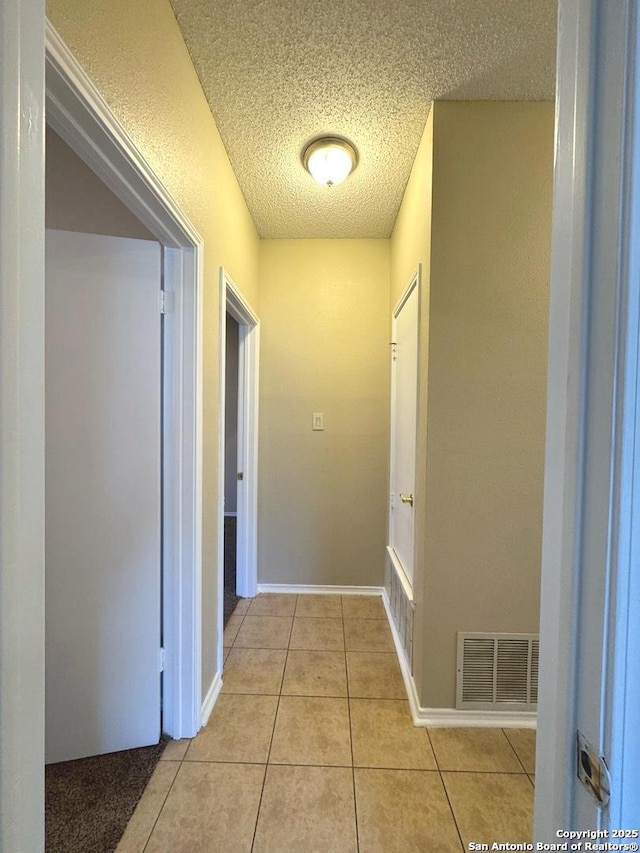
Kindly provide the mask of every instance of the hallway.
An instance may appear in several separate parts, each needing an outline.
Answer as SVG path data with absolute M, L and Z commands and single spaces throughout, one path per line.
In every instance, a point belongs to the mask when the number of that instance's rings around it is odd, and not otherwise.
M 532 829 L 535 733 L 530 730 L 415 728 L 411 721 L 406 693 L 381 598 L 363 596 L 262 594 L 252 600 L 241 600 L 225 630 L 224 687 L 207 726 L 191 741 L 172 742 L 168 746 L 118 848 L 118 853 L 242 853 L 313 853 L 395 853 L 461 853 L 472 842 L 530 842 Z

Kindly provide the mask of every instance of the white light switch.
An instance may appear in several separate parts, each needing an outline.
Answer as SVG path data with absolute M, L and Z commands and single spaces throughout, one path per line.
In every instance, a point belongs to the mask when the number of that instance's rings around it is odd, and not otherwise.
M 312 429 L 315 431 L 319 431 L 324 430 L 324 417 L 323 413 L 313 413 L 312 420 Z

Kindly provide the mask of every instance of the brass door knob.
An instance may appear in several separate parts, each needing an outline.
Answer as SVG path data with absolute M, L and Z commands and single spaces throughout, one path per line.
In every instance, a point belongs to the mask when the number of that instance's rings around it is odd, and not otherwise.
M 400 498 L 402 502 L 403 503 L 407 503 L 413 506 L 414 502 L 414 498 L 413 494 L 406 495 L 402 493 L 400 493 Z

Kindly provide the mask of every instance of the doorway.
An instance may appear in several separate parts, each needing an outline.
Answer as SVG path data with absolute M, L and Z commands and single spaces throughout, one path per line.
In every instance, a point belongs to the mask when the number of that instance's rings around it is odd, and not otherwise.
M 238 393 L 239 371 L 239 336 L 240 328 L 238 322 L 227 311 L 226 321 L 225 419 L 225 474 L 224 497 L 224 623 L 225 627 L 239 600 L 237 592 L 237 499 L 239 478 L 244 476 L 238 463 Z
M 162 248 L 163 362 L 161 397 L 163 431 L 162 462 L 163 479 L 161 557 L 162 589 L 162 654 L 158 648 L 158 669 L 163 666 L 163 732 L 174 738 L 193 737 L 201 726 L 201 629 L 200 616 L 202 452 L 201 425 L 201 395 L 202 239 L 170 197 L 55 30 L 48 26 L 46 36 L 46 105 L 48 125 L 128 209 Z
M 225 269 L 220 268 L 219 357 L 219 488 L 220 500 L 218 518 L 219 614 L 219 670 L 222 671 L 223 642 L 222 635 L 225 618 L 225 550 L 233 541 L 230 536 L 224 537 L 235 526 L 235 593 L 237 597 L 254 597 L 257 591 L 257 493 L 258 421 L 259 319 Z
M 55 763 L 157 743 L 160 736 L 160 680 L 158 652 L 161 645 L 160 600 L 161 488 L 161 350 L 162 320 L 159 308 L 162 254 L 161 245 L 49 127 L 46 134 L 46 261 L 45 266 L 46 388 L 46 763 Z

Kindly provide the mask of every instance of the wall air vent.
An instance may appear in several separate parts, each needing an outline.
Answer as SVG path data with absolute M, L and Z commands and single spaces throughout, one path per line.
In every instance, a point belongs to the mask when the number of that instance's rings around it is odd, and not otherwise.
M 494 710 L 535 711 L 537 706 L 538 658 L 539 652 L 539 634 L 495 634 L 458 632 L 456 709 L 465 710 Z

